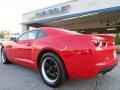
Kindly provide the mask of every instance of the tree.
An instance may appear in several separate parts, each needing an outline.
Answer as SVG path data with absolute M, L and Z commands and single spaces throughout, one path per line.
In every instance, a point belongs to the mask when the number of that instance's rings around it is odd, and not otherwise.
M 10 35 L 11 33 L 11 32 L 6 30 L 2 30 L 0 33 L 4 35 L 5 36 L 6 35 Z
M 0 33 L 0 38 L 4 38 L 4 35 Z
M 6 36 L 11 34 L 11 32 L 6 30 L 1 30 L 0 33 L 0 38 L 4 38 Z

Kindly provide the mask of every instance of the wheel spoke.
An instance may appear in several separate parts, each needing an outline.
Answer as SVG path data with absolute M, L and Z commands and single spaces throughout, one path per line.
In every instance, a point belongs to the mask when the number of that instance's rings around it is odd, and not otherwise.
M 47 59 L 46 60 L 46 61 L 44 65 L 44 70 L 46 74 L 47 78 L 48 79 L 53 80 L 53 81 L 57 79 L 58 78 L 58 74 L 59 72 L 57 64 L 54 59 L 50 58 L 49 58 Z

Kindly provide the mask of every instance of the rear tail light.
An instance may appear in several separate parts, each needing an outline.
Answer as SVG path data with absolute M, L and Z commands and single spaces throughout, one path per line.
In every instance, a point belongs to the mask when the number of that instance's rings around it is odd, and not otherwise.
M 103 40 L 93 40 L 93 44 L 97 47 L 107 47 L 108 46 L 107 41 Z
M 109 46 L 115 45 L 115 42 L 113 40 L 109 40 L 108 43 Z
M 93 44 L 97 47 L 99 47 L 101 42 L 98 40 L 93 40 Z
M 102 41 L 102 45 L 103 47 L 107 47 L 108 46 L 107 41 Z

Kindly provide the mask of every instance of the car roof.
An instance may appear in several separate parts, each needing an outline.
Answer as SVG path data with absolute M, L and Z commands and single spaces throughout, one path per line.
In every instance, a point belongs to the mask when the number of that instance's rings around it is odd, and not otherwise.
M 52 27 L 41 27 L 43 28 L 39 28 L 39 30 L 43 30 L 45 32 L 50 35 L 62 35 L 66 34 L 70 35 L 75 34 L 81 34 L 79 33 L 78 32 L 65 29 L 58 28 Z

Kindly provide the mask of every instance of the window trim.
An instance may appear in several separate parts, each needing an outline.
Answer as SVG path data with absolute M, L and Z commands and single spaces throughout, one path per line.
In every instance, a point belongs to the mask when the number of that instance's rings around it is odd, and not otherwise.
M 47 34 L 47 33 L 42 30 L 38 30 L 40 29 L 36 30 L 30 30 L 21 34 L 17 39 L 17 43 L 19 39 L 23 34 L 24 34 L 35 31 L 39 32 L 38 31 L 43 33 L 44 34 L 43 37 L 39 37 L 37 38 L 37 33 L 35 39 L 30 39 L 33 40 L 38 39 L 38 38 L 42 38 L 48 35 Z M 20 40 L 23 41 L 27 41 L 25 40 Z

